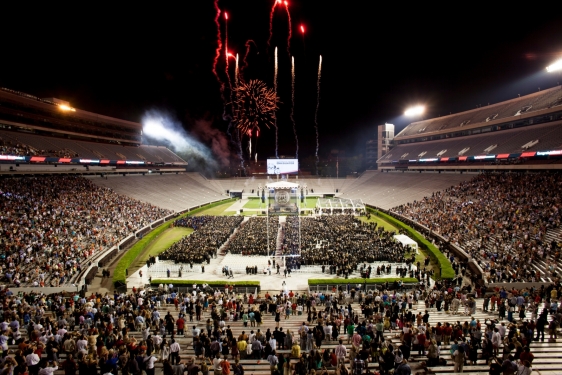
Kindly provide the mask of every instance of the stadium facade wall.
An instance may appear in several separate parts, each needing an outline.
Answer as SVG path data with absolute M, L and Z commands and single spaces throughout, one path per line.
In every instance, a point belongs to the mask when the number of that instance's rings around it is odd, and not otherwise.
M 408 172 L 419 171 L 420 173 L 423 171 L 449 172 L 458 173 L 463 173 L 463 171 L 474 173 L 475 172 L 480 172 L 484 170 L 502 170 L 506 171 L 515 170 L 521 171 L 530 170 L 562 170 L 562 164 L 530 164 L 510 165 L 512 164 L 504 165 L 481 165 L 477 164 L 473 165 L 467 165 L 464 162 L 453 165 L 444 163 L 446 165 L 436 165 L 432 164 L 424 165 L 408 165 L 407 168 L 398 168 L 394 165 L 388 166 L 383 166 L 379 165 L 380 172 L 389 171 L 397 171 Z

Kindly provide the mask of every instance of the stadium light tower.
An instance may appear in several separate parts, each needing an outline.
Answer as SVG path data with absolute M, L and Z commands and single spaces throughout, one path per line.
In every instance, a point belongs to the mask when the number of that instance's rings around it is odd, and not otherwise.
M 58 105 L 59 109 L 60 109 L 64 111 L 70 111 L 75 112 L 76 110 L 76 109 L 64 104 L 60 104 Z
M 417 106 L 411 107 L 407 109 L 406 110 L 404 113 L 405 116 L 412 117 L 422 115 L 425 111 L 425 106 L 421 105 L 419 105 Z
M 562 59 L 560 59 L 555 62 L 547 67 L 546 68 L 547 72 L 551 73 L 552 72 L 561 71 L 562 69 Z

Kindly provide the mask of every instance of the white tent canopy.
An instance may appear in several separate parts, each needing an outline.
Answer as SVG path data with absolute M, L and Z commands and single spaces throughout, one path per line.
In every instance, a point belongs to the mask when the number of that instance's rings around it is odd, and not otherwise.
M 418 244 L 413 240 L 407 236 L 406 235 L 402 235 L 398 234 L 400 235 L 394 235 L 395 240 L 396 240 L 402 243 L 404 247 L 405 246 L 409 246 L 414 250 L 415 250 L 417 254 L 418 250 Z
M 296 183 L 293 183 L 285 181 L 277 181 L 279 182 L 275 182 L 266 184 L 266 187 L 270 189 L 276 189 L 274 190 L 283 189 L 298 189 L 300 185 Z

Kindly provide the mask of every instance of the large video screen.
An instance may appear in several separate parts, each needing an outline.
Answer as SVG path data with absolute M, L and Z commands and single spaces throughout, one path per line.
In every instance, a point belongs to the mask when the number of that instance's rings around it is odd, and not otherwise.
M 267 174 L 298 174 L 298 159 L 267 159 Z

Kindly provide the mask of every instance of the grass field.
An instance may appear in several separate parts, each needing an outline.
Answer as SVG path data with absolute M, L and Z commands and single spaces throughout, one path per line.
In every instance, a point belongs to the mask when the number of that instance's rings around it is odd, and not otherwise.
M 190 234 L 194 231 L 192 228 L 174 227 L 175 228 L 170 228 L 165 231 L 159 236 L 146 248 L 141 257 L 137 260 L 142 264 L 146 263 L 146 260 L 151 256 L 156 256 L 168 248 L 174 243 L 178 241 L 183 237 Z
M 360 216 L 359 219 L 364 222 L 375 222 L 377 223 L 377 227 L 382 227 L 387 231 L 394 231 L 399 232 L 398 228 L 394 226 L 386 221 L 372 214 L 370 219 L 368 219 L 364 216 Z
M 234 215 L 236 211 L 224 211 L 227 209 L 235 202 L 229 202 L 201 211 L 194 216 L 210 215 L 223 216 L 227 216 Z
M 260 208 L 260 204 L 263 206 L 261 207 L 265 207 L 266 203 L 261 203 L 261 199 L 259 198 L 252 198 L 254 199 L 249 199 L 247 203 L 243 206 L 243 208 L 254 209 L 258 209 Z

